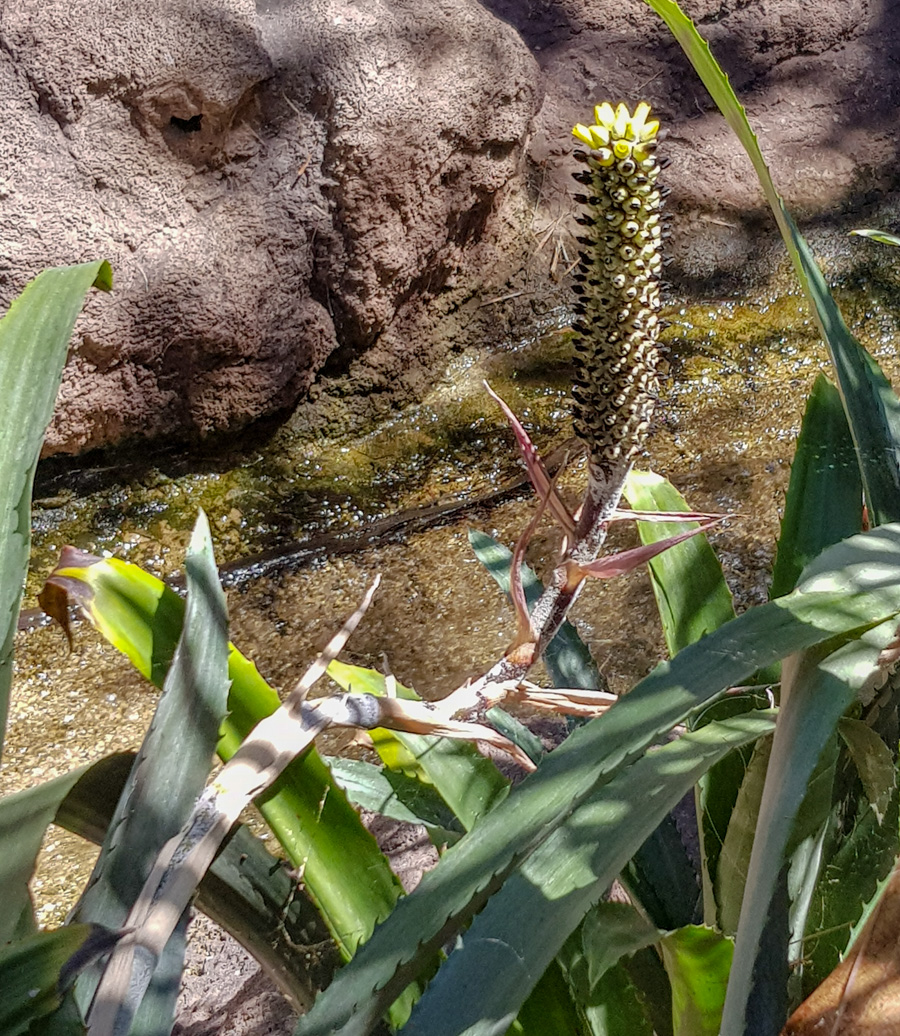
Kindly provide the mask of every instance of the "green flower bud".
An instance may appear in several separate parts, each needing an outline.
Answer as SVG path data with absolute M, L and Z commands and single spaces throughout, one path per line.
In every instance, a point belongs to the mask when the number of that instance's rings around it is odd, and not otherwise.
M 658 223 L 661 198 L 656 182 L 660 167 L 655 155 L 659 122 L 648 120 L 651 106 L 641 101 L 632 115 L 624 105 L 601 104 L 594 109 L 595 125 L 576 125 L 572 134 L 590 149 L 586 157 L 587 171 L 575 177 L 589 189 L 579 198 L 585 209 L 583 244 L 576 281 L 579 317 L 574 324 L 576 371 L 573 393 L 575 430 L 588 447 L 590 468 L 600 480 L 629 462 L 642 446 L 657 395 L 657 351 L 661 230 Z

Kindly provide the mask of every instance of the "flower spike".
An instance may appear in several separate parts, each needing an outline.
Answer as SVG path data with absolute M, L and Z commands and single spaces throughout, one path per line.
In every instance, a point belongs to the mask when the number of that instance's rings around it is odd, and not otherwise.
M 574 137 L 591 148 L 583 181 L 589 190 L 583 199 L 587 212 L 581 221 L 588 231 L 578 241 L 585 246 L 579 259 L 580 272 L 576 285 L 578 318 L 574 323 L 576 359 L 576 382 L 573 392 L 576 431 L 589 447 L 589 469 L 596 484 L 606 484 L 610 475 L 628 465 L 643 443 L 657 393 L 659 278 L 662 266 L 660 216 L 661 194 L 656 185 L 660 166 L 654 155 L 659 125 L 646 102 L 639 103 L 632 114 L 623 103 L 614 107 L 606 102 L 594 107 L 595 124 L 575 126 Z

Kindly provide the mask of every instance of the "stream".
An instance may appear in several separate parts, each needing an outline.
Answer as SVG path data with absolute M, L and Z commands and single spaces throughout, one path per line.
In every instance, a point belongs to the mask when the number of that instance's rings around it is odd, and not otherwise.
M 176 574 L 199 506 L 210 518 L 218 562 L 229 569 L 228 602 L 233 640 L 276 688 L 287 689 L 356 605 L 376 572 L 384 578 L 376 600 L 343 658 L 379 669 L 386 660 L 396 677 L 428 698 L 440 697 L 495 662 L 514 634 L 510 607 L 469 550 L 466 528 L 479 527 L 511 547 L 534 511 L 511 433 L 481 384 L 486 378 L 514 409 L 544 455 L 565 444 L 572 435 L 567 399 L 572 367 L 567 313 L 558 313 L 542 336 L 487 353 L 471 351 L 451 358 L 426 399 L 363 435 L 315 439 L 288 420 L 280 426 L 254 430 L 192 453 L 146 448 L 110 457 L 52 460 L 41 465 L 36 486 L 33 555 L 24 608 L 35 607 L 35 595 L 65 543 L 135 561 L 167 579 Z M 814 323 L 799 294 L 775 286 L 769 296 L 749 302 L 727 299 L 675 303 L 667 309 L 663 340 L 670 350 L 653 431 L 637 466 L 666 474 L 696 509 L 735 514 L 710 535 L 740 608 L 764 601 L 793 450 L 807 392 L 827 360 Z M 0 783 L 3 793 L 26 787 L 110 752 L 137 747 L 155 706 L 156 692 L 85 623 L 79 623 L 72 654 L 60 629 L 45 626 L 18 634 L 16 678 Z M 663 658 L 663 644 L 646 575 L 637 573 L 587 588 L 572 616 L 613 691 L 624 691 Z M 847 276 L 835 292 L 848 324 L 897 384 L 898 320 L 887 281 Z M 95 850 L 51 827 L 34 887 L 41 923 L 61 921 L 91 867 Z M 545 519 L 530 546 L 527 560 L 541 572 L 551 563 L 560 537 Z M 573 506 L 584 483 L 583 460 L 572 462 L 559 484 Z M 611 549 L 635 545 L 636 533 L 622 523 L 609 539 Z M 275 567 L 247 564 L 247 557 L 286 554 Z

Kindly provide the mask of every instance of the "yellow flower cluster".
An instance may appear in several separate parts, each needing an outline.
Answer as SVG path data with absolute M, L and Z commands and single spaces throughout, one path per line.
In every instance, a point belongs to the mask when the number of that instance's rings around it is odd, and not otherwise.
M 659 127 L 659 121 L 646 121 L 651 109 L 647 102 L 640 102 L 632 116 L 624 104 L 619 104 L 615 110 L 610 103 L 606 102 L 594 108 L 595 124 L 591 126 L 577 124 L 573 130 L 574 136 L 596 152 L 595 159 L 602 167 L 608 167 L 615 161 L 633 157 L 636 162 L 643 162 L 651 158 L 653 145 L 649 143 L 655 140 Z

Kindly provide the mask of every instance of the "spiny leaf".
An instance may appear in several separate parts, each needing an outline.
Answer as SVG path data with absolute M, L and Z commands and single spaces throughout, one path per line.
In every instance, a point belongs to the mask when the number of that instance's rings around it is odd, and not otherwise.
M 6 1036 L 20 1036 L 58 1007 L 62 996 L 59 986 L 60 973 L 70 959 L 84 946 L 94 933 L 102 930 L 87 924 L 66 926 L 50 932 L 44 932 L 6 946 L 0 946 L 0 987 L 4 991 L 0 1001 L 0 1031 Z
M 541 974 L 594 902 L 605 892 L 622 866 L 703 771 L 733 748 L 771 730 L 774 717 L 769 713 L 758 713 L 707 726 L 650 752 L 590 795 L 559 828 L 509 877 L 468 929 L 413 1011 L 407 1027 L 408 1036 L 488 1036 L 503 1031 L 502 1024 L 515 1016 L 537 974 Z M 450 1009 L 461 988 L 467 991 L 466 1001 Z M 717 1003 L 721 1006 L 725 985 L 723 979 Z
M 224 594 L 219 584 L 208 523 L 201 510 L 186 557 L 188 596 L 182 633 L 163 686 L 163 692 L 111 824 L 88 887 L 77 908 L 77 919 L 116 927 L 122 926 L 162 847 L 184 824 L 207 781 L 229 691 L 227 619 Z M 136 986 L 124 989 L 120 1016 L 152 1030 L 172 1027 L 177 992 L 165 970 L 181 975 L 187 917 L 180 931 L 165 949 L 161 973 L 150 980 L 146 1000 Z M 79 978 L 76 993 L 83 1010 L 87 1009 L 101 973 L 98 969 Z
M 893 618 L 869 630 L 823 659 L 820 652 L 806 651 L 794 656 L 782 679 L 782 702 L 765 784 L 736 937 L 734 960 L 722 1024 L 723 1034 L 742 1033 L 747 1022 L 750 995 L 757 962 L 765 951 L 760 943 L 784 860 L 793 823 L 816 765 L 842 714 L 874 671 L 880 650 L 895 637 L 897 621 Z M 824 554 L 810 568 L 820 565 Z
M 52 823 L 60 803 L 88 768 L 82 767 L 32 788 L 0 798 L 0 844 L 3 848 L 0 854 L 0 946 L 22 931 L 22 918 L 31 919 L 32 913 L 28 885 L 34 871 L 35 863 L 46 829 Z
M 825 861 L 809 913 L 804 945 L 803 993 L 808 995 L 835 969 L 874 908 L 896 861 L 898 849 L 898 794 L 894 791 L 883 823 L 879 824 L 875 812 L 865 803 L 861 803 L 859 811 L 837 846 Z
M 592 908 L 573 937 L 578 939 L 587 967 L 588 994 L 608 970 L 624 956 L 630 955 L 645 947 L 655 944 L 664 933 L 653 925 L 632 905 L 618 902 L 600 902 Z
M 194 904 L 249 949 L 257 961 L 291 997 L 295 1003 L 307 1008 L 317 990 L 327 984 L 339 960 L 326 928 L 307 895 L 300 891 L 284 865 L 244 825 L 238 824 L 202 881 Z M 70 775 L 78 780 L 58 805 L 54 823 L 99 845 L 103 840 L 135 758 L 133 751 L 111 755 Z M 0 800 L 0 813 L 11 797 Z

